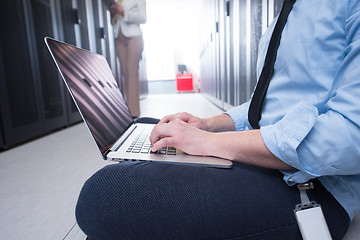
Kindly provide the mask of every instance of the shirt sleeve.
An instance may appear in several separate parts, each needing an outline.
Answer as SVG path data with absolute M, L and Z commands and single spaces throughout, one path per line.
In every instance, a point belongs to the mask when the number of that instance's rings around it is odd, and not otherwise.
M 247 130 L 249 129 L 248 118 L 248 112 L 250 101 L 248 101 L 239 106 L 233 108 L 224 113 L 228 115 L 229 115 L 233 121 L 236 129 L 236 131 L 240 131 Z
M 123 20 L 128 23 L 144 24 L 147 20 L 146 7 L 146 1 L 144 0 L 138 0 L 136 5 L 128 9 L 124 9 L 124 16 Z
M 360 67 L 360 4 L 356 1 L 350 1 L 354 5 L 350 5 L 345 27 L 346 39 L 346 44 L 344 47 L 344 57 L 342 63 L 334 80 L 333 87 L 328 99 L 324 103 L 314 106 L 304 102 L 300 103 L 287 113 L 282 120 L 275 124 L 261 128 L 261 133 L 265 144 L 271 152 L 283 161 L 299 170 L 296 171 L 284 171 L 288 183 L 295 182 L 302 182 L 315 177 L 330 175 L 351 175 L 360 174 Z

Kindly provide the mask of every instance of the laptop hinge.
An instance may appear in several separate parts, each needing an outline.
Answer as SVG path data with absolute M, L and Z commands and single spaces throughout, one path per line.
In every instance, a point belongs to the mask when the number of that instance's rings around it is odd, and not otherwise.
M 130 126 L 125 132 L 115 143 L 109 150 L 110 151 L 117 151 L 120 147 L 130 135 L 136 128 L 137 126 L 133 124 L 133 125 Z

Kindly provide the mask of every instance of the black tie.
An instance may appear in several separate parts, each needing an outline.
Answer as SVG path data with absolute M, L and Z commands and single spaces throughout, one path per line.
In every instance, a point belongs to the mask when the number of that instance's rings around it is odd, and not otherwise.
M 277 52 L 280 42 L 282 32 L 287 20 L 287 18 L 292 9 L 295 0 L 285 0 L 282 7 L 279 17 L 274 29 L 268 48 L 263 68 L 259 79 L 252 98 L 249 108 L 248 115 L 248 119 L 251 125 L 255 129 L 260 129 L 259 123 L 261 116 L 262 105 L 271 79 L 273 74 L 275 61 L 276 60 Z

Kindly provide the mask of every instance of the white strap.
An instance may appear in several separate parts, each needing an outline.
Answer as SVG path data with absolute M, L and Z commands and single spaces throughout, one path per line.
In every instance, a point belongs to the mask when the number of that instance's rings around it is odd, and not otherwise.
M 306 206 L 310 205 L 311 204 L 307 194 L 306 190 L 300 190 L 300 193 L 301 205 Z

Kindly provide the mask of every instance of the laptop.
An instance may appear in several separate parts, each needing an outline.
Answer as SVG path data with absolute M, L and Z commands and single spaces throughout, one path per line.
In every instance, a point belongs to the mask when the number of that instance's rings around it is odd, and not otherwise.
M 206 157 L 189 155 L 177 149 L 171 148 L 165 148 L 154 153 L 150 151 L 151 145 L 148 138 L 155 124 L 148 124 L 134 123 L 133 119 L 110 68 L 106 59 L 101 55 L 46 37 L 45 42 L 72 97 L 80 113 L 99 149 L 104 160 L 125 161 L 139 161 L 160 162 L 195 165 L 222 168 L 231 168 L 232 162 L 224 159 L 213 157 Z

